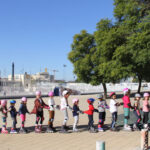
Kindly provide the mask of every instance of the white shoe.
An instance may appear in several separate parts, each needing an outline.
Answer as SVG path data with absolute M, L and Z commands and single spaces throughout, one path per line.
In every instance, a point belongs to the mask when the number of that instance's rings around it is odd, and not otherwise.
M 148 124 L 144 124 L 144 129 L 148 129 Z
M 75 128 L 74 127 L 73 132 L 78 132 L 78 130 L 79 129 Z
M 124 125 L 124 130 L 127 131 L 131 131 L 131 127 L 128 125 Z
M 133 129 L 137 129 L 137 127 L 135 123 L 133 126 Z

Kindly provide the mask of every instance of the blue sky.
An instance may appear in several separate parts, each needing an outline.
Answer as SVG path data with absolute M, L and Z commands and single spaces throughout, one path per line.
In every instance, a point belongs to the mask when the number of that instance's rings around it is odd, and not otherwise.
M 48 72 L 49 70 L 52 75 L 52 70 L 56 69 L 60 72 L 56 73 L 56 79 L 64 79 L 64 69 L 63 64 L 68 65 L 65 69 L 65 80 L 73 80 L 73 66 L 67 58 L 68 53 L 71 51 L 71 43 L 72 43 L 74 34 L 80 33 L 81 30 L 85 29 L 90 33 L 94 32 L 96 27 L 96 23 L 100 21 L 100 19 L 105 18 L 113 19 L 113 0 L 0 0 L 0 67 L 1 75 L 3 76 L 11 73 L 11 64 L 14 60 L 15 64 L 15 73 L 21 73 L 24 71 L 26 71 L 33 74 L 40 71 L 44 71 L 44 68 L 48 68 Z

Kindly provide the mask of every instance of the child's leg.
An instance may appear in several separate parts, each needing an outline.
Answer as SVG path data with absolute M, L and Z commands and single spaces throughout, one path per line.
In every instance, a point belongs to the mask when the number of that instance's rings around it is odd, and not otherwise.
M 13 122 L 12 129 L 15 130 L 16 130 L 16 126 L 17 122 L 16 117 L 12 117 Z
M 42 126 L 44 119 L 44 115 L 43 111 L 41 112 L 40 113 L 40 126 Z
M 79 120 L 79 116 L 74 116 L 74 120 L 73 129 L 74 131 L 77 127 L 77 125 Z
M 63 125 L 66 126 L 67 124 L 68 118 L 69 120 L 67 109 L 65 109 L 64 111 L 63 109 L 64 118 Z
M 105 121 L 106 116 L 106 112 L 101 113 L 103 114 L 102 116 L 103 122 L 103 126 Z
M 148 124 L 149 116 L 148 118 L 149 112 L 145 112 L 145 123 Z
M 36 119 L 35 126 L 37 127 L 40 119 L 39 112 L 38 111 L 36 115 Z
M 88 115 L 89 121 L 89 125 L 88 123 L 89 128 L 93 127 L 94 120 L 93 119 L 93 115 Z
M 54 115 L 54 111 L 49 111 L 49 124 L 48 122 L 49 127 L 53 127 Z
M 136 110 L 135 112 L 134 110 L 134 114 L 136 118 L 137 118 L 135 123 L 136 125 L 137 126 L 138 126 L 141 120 L 141 116 L 139 110 Z
M 128 121 L 130 117 L 130 109 L 128 108 L 124 108 L 124 125 L 128 125 Z
M 20 116 L 22 123 L 21 124 L 21 128 L 24 128 L 25 120 L 26 116 L 23 114 L 20 115 Z
M 3 122 L 3 126 L 2 124 L 3 128 L 7 129 L 6 128 L 7 122 L 6 121 L 6 117 L 2 117 Z
M 102 128 L 104 122 L 103 120 L 104 116 L 103 118 L 104 114 L 103 112 L 99 112 L 99 119 L 98 128 Z

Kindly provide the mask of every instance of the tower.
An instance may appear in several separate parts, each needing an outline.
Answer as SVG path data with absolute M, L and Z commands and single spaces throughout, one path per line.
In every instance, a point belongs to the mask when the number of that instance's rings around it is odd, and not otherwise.
M 13 61 L 12 66 L 12 81 L 14 81 L 14 72 L 15 66 Z

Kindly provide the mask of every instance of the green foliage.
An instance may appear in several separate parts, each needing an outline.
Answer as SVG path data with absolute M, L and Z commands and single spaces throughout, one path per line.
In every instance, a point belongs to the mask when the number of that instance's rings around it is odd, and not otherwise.
M 73 43 L 71 47 L 72 47 L 72 51 L 69 53 L 68 58 L 73 64 L 74 66 L 74 72 L 77 76 L 78 77 L 78 81 L 83 81 L 81 82 L 96 84 L 95 80 L 96 80 L 94 76 L 96 76 L 96 74 L 93 68 L 94 68 L 94 63 L 92 61 L 92 56 L 95 51 L 96 51 L 96 47 L 95 40 L 93 35 L 88 33 L 84 30 L 79 34 L 76 34 L 74 37 Z
M 126 78 L 133 76 L 133 77 L 138 79 L 141 86 L 141 80 L 150 81 L 150 28 L 150 0 L 114 0 L 114 4 L 115 6 L 114 11 L 114 15 L 116 19 L 115 23 L 108 19 L 102 19 L 97 23 L 96 30 L 93 35 L 88 33 L 84 30 L 79 34 L 75 34 L 74 38 L 71 51 L 68 56 L 69 60 L 73 63 L 74 67 L 74 72 L 77 76 L 79 81 L 81 81 L 95 85 L 99 85 L 102 82 L 106 93 L 105 83 L 111 82 L 115 83 L 120 81 L 121 79 Z

